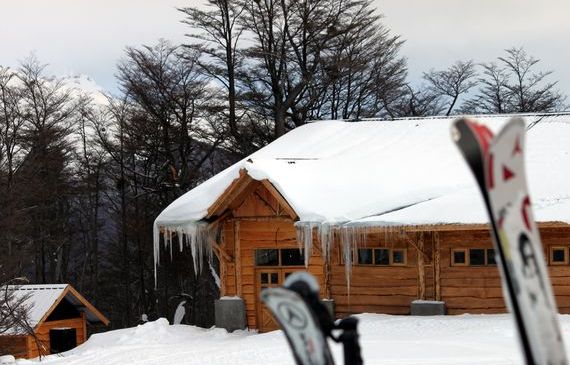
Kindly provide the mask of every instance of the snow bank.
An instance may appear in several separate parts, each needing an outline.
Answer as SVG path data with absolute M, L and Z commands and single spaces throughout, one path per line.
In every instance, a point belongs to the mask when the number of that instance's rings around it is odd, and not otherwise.
M 52 355 L 43 359 L 42 363 L 58 365 L 94 365 L 98 364 L 115 365 L 201 365 L 205 364 L 228 365 L 253 365 L 258 364 L 293 365 L 294 361 L 282 331 L 259 334 L 242 330 L 231 334 L 222 329 L 204 329 L 182 325 L 168 325 L 165 319 L 135 327 L 93 335 L 86 343 L 71 351 L 58 355 Z M 366 364 L 435 364 L 440 365 L 481 364 L 510 365 L 523 363 L 517 342 L 512 320 L 509 315 L 470 315 L 425 317 L 360 314 L 360 332 L 363 357 Z M 570 316 L 562 314 L 561 319 L 563 335 L 566 339 L 567 351 L 570 338 Z M 331 343 L 336 363 L 342 364 L 341 346 Z M 21 365 L 39 363 L 37 359 L 33 361 L 18 361 Z

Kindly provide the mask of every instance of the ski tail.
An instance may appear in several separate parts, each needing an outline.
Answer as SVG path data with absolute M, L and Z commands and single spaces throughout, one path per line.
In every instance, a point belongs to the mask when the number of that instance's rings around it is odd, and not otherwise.
M 527 364 L 561 365 L 568 364 L 558 322 L 556 305 L 548 276 L 537 226 L 534 221 L 527 187 L 524 160 L 524 142 L 525 124 L 521 118 L 512 118 L 496 136 L 486 127 L 472 120 L 462 118 L 455 121 L 452 130 L 452 136 L 470 168 L 481 192 L 490 221 L 492 238 L 497 255 L 506 301 L 515 321 L 524 355 Z
M 295 280 L 288 282 L 293 288 L 269 288 L 262 290 L 261 299 L 270 310 L 285 334 L 291 349 L 297 365 L 335 365 L 327 341 L 327 336 L 316 314 L 309 303 L 304 296 L 314 299 L 314 291 L 310 284 L 304 281 Z M 316 296 L 318 301 L 318 284 Z
M 303 271 L 292 273 L 286 280 L 283 288 L 268 288 L 261 292 L 261 299 L 271 311 L 283 330 L 287 338 L 294 355 L 297 365 L 334 365 L 327 340 L 329 338 L 344 345 L 344 365 L 363 365 L 357 328 L 359 320 L 355 317 L 347 317 L 335 323 L 332 315 L 327 308 L 319 298 L 319 286 L 313 275 Z

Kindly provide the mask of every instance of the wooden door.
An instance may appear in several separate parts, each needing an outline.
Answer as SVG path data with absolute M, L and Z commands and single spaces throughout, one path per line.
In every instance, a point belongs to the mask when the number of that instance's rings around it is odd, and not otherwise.
M 274 319 L 271 313 L 263 303 L 259 300 L 261 291 L 264 289 L 272 287 L 278 287 L 282 285 L 283 278 L 281 269 L 257 269 L 256 272 L 257 291 L 256 295 L 257 301 L 257 326 L 260 332 L 266 332 L 278 329 L 279 327 L 277 323 Z

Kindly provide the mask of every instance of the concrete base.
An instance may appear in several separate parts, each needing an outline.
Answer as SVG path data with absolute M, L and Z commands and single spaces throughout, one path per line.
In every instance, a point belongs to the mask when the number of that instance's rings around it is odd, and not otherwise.
M 223 328 L 230 332 L 237 330 L 242 330 L 247 328 L 246 311 L 245 303 L 242 298 L 236 297 L 223 297 L 215 301 L 215 326 L 219 328 Z
M 411 315 L 423 316 L 444 315 L 446 314 L 446 309 L 445 302 L 441 301 L 436 301 L 416 300 L 411 303 Z

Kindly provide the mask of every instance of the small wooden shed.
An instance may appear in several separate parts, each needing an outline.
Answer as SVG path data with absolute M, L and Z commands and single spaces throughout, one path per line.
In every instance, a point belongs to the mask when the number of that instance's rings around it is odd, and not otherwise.
M 396 120 L 372 120 L 355 122 L 319 121 L 296 129 L 185 194 L 165 209 L 155 220 L 155 260 L 161 252 L 160 243 L 193 246 L 192 253 L 211 248 L 220 261 L 221 296 L 236 296 L 244 299 L 248 326 L 264 332 L 277 326 L 258 298 L 262 288 L 281 285 L 290 272 L 305 269 L 315 275 L 321 286 L 321 295 L 334 301 L 337 315 L 364 312 L 408 314 L 413 300 L 444 300 L 449 313 L 494 313 L 506 311 L 483 203 L 472 176 L 450 138 L 451 117 Z M 542 236 L 544 251 L 561 313 L 570 313 L 570 120 L 570 114 L 522 114 L 528 126 L 526 155 L 533 208 Z M 501 127 L 511 116 L 475 117 L 494 131 Z
M 7 333 L 0 335 L 0 354 L 11 354 L 18 358 L 33 358 L 38 356 L 57 353 L 69 350 L 81 344 L 87 340 L 87 324 L 99 324 L 108 325 L 110 321 L 69 284 L 43 284 L 41 285 L 32 285 L 10 286 L 7 290 L 12 291 L 14 300 L 24 298 L 23 305 L 27 307 L 29 325 L 33 328 L 34 335 L 29 334 L 23 329 L 19 328 Z

